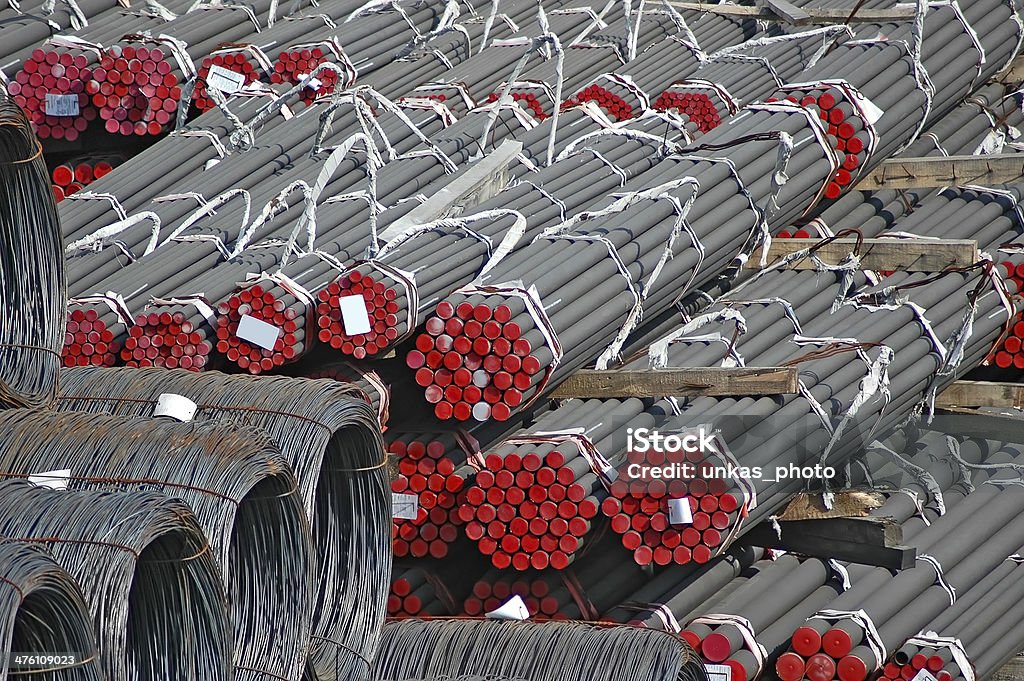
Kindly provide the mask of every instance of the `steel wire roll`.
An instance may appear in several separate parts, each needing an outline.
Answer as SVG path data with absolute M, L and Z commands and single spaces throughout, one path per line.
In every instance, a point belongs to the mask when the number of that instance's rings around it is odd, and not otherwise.
M 99 662 L 89 611 L 77 582 L 40 548 L 15 541 L 0 541 L 0 650 L 32 655 L 51 656 L 58 652 L 75 653 L 77 660 L 61 660 L 59 665 L 45 660 L 25 666 L 18 664 L 11 670 L 9 655 L 0 656 L 0 681 L 22 678 L 25 671 L 42 668 L 55 669 L 39 676 L 58 681 L 101 681 Z
M 0 537 L 43 546 L 80 585 L 86 600 L 99 650 L 100 678 L 124 681 L 159 679 L 231 680 L 232 641 L 225 597 L 211 547 L 196 518 L 185 504 L 159 493 L 145 491 L 117 492 L 89 490 L 54 491 L 19 480 L 0 481 Z M 48 619 L 42 626 L 56 627 L 58 621 Z M 27 678 L 54 678 L 45 674 L 33 674 Z
M 155 489 L 188 503 L 206 534 L 225 589 L 234 634 L 236 679 L 298 678 L 309 645 L 312 608 L 312 548 L 308 522 L 298 497 L 295 479 L 281 454 L 268 436 L 249 427 L 223 422 L 180 423 L 170 419 L 134 418 L 74 412 L 34 412 L 11 410 L 0 413 L 0 477 L 20 477 L 42 471 L 69 469 L 71 489 Z
M 600 625 L 569 621 L 541 623 L 479 619 L 411 619 L 387 622 L 384 627 L 381 644 L 371 677 L 383 681 L 490 675 L 527 681 L 706 681 L 707 676 L 701 661 L 688 644 L 677 636 L 656 630 L 616 625 Z
M 76 368 L 63 371 L 59 410 L 105 411 L 122 415 L 150 414 L 158 395 L 167 392 L 182 394 L 198 404 L 197 420 L 229 419 L 263 428 L 271 434 L 295 471 L 302 497 L 310 518 L 317 557 L 317 600 L 313 618 L 313 644 L 305 678 L 313 680 L 345 679 L 364 676 L 377 647 L 385 613 L 392 558 L 390 548 L 391 507 L 382 442 L 376 414 L 354 387 L 332 380 L 316 380 L 278 376 L 241 376 L 210 372 L 196 373 L 184 370 L 116 368 L 112 369 Z
M 4 300 L 4 312 L 0 317 L 0 406 L 40 407 L 51 403 L 55 396 L 63 342 L 63 321 L 66 316 L 66 291 L 62 240 L 56 208 L 41 147 L 23 111 L 5 96 L 0 97 L 0 287 Z

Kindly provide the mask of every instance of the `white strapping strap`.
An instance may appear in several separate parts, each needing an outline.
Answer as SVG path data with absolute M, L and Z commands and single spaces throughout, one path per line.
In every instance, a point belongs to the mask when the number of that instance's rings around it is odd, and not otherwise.
M 118 318 L 121 323 L 126 327 L 130 327 L 134 325 L 135 321 L 126 303 L 121 294 L 111 291 L 107 291 L 103 293 L 97 293 L 71 298 L 67 301 L 69 305 L 79 305 L 102 304 L 109 308 Z
M 977 676 L 976 671 L 968 656 L 964 645 L 958 638 L 941 636 L 933 631 L 925 631 L 907 639 L 904 645 L 915 645 L 920 647 L 936 649 L 950 649 L 952 660 L 957 664 L 964 681 L 976 681 Z
M 650 369 L 659 369 L 669 366 L 668 352 L 671 345 L 680 342 L 691 342 L 696 340 L 691 334 L 708 324 L 734 321 L 738 336 L 747 333 L 746 320 L 739 311 L 729 308 L 725 308 L 706 313 L 692 319 L 679 328 L 651 344 L 648 349 L 648 360 Z M 738 358 L 738 365 L 743 366 L 742 358 Z
M 900 454 L 878 441 L 874 441 L 869 445 L 870 449 L 880 451 L 888 455 L 895 464 L 917 480 L 927 491 L 934 503 L 939 515 L 944 515 L 946 510 L 943 493 L 935 478 L 925 469 L 915 464 Z M 912 496 L 916 499 L 916 494 Z
M 845 620 L 849 620 L 860 626 L 864 634 L 866 642 L 876 659 L 876 666 L 868 672 L 873 671 L 886 661 L 888 657 L 885 646 L 874 623 L 864 610 L 848 611 L 829 609 L 822 609 L 807 619 L 821 619 L 833 624 Z
M 753 654 L 757 665 L 757 671 L 751 676 L 755 678 L 759 677 L 764 668 L 765 663 L 768 657 L 768 653 L 764 646 L 759 643 L 756 638 L 756 633 L 750 621 L 739 615 L 720 613 L 713 613 L 697 617 L 690 621 L 689 625 L 698 624 L 721 626 L 732 626 L 740 632 L 747 650 Z
M 935 573 L 936 584 L 942 588 L 947 594 L 950 600 L 950 606 L 955 605 L 956 599 L 956 588 L 948 582 L 945 577 L 943 567 L 937 558 L 928 554 L 920 553 L 916 556 L 916 560 L 927 563 L 932 567 Z
M 216 315 L 214 310 L 204 293 L 200 293 L 190 295 L 165 298 L 154 297 L 150 299 L 147 308 L 154 306 L 185 306 L 190 305 L 195 307 L 211 325 L 216 323 Z
M 244 202 L 245 208 L 240 227 L 242 230 L 248 224 L 251 206 L 251 197 L 248 191 L 244 189 L 236 188 L 225 191 L 206 202 L 182 222 L 180 226 L 170 233 L 159 246 L 166 245 L 169 241 L 176 240 L 183 232 L 206 216 L 216 214 L 216 209 L 236 197 L 241 197 Z M 227 249 L 221 244 L 222 249 Z M 204 235 L 192 235 L 196 236 L 206 236 Z
M 80 191 L 66 197 L 66 200 L 100 200 L 108 202 L 121 221 L 126 220 L 128 216 L 124 208 L 115 195 L 108 193 L 98 193 L 90 191 Z
M 126 249 L 126 253 L 135 261 L 138 257 L 143 257 L 150 254 L 156 247 L 159 236 L 161 221 L 158 215 L 150 211 L 142 211 L 125 219 L 98 230 L 65 246 L 65 256 L 72 256 L 79 252 L 101 249 L 107 240 L 143 221 L 148 221 L 152 224 L 151 235 L 141 256 L 136 256 Z
M 564 430 L 527 432 L 520 435 L 514 435 L 504 440 L 503 444 L 517 445 L 522 444 L 552 444 L 556 445 L 568 442 L 576 446 L 581 455 L 585 458 L 591 469 L 606 488 L 614 481 L 617 474 L 611 463 L 600 453 L 595 444 L 585 433 L 585 428 L 573 428 Z

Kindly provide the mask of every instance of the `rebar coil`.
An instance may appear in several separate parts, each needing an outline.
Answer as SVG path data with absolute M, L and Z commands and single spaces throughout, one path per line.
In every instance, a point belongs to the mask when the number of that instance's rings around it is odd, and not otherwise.
M 73 412 L 34 412 L 11 410 L 0 413 L 0 478 L 24 476 L 43 471 L 70 469 L 71 489 L 153 489 L 183 500 L 195 513 L 207 537 L 225 589 L 234 634 L 236 679 L 299 678 L 309 645 L 312 608 L 312 547 L 308 522 L 297 494 L 297 485 L 286 461 L 267 434 L 226 422 L 180 423 L 168 418 L 124 417 Z
M 481 619 L 411 619 L 386 622 L 371 678 L 389 681 L 467 676 L 494 676 L 533 681 L 708 681 L 701 658 L 678 636 L 656 630 L 617 625 L 600 625 L 570 621 L 540 623 Z
M 0 537 L 43 546 L 58 564 L 76 580 L 84 593 L 99 649 L 100 678 L 123 681 L 169 679 L 231 680 L 232 641 L 224 594 L 212 552 L 194 514 L 182 503 L 156 492 L 54 491 L 21 480 L 0 481 Z M 60 619 L 45 619 L 38 626 L 55 627 Z M 53 678 L 47 675 L 34 675 L 28 678 Z
M 0 657 L 0 681 L 19 679 L 29 670 L 48 670 L 38 676 L 55 681 L 101 681 L 98 657 L 88 609 L 77 582 L 39 547 L 13 541 L 0 541 L 0 650 L 11 652 Z M 10 668 L 11 657 L 15 654 L 41 655 L 44 659 Z M 76 659 L 53 662 L 44 658 L 59 652 L 75 654 Z
M 58 409 L 113 413 L 121 415 L 150 414 L 159 394 L 171 392 L 186 396 L 199 406 L 194 420 L 230 419 L 262 428 L 271 434 L 295 471 L 304 503 L 311 520 L 318 567 L 316 575 L 317 600 L 313 618 L 313 644 L 304 679 L 311 681 L 364 678 L 377 648 L 385 613 L 392 558 L 390 547 L 391 506 L 382 439 L 374 410 L 363 400 L 357 389 L 333 380 L 316 380 L 275 376 L 251 376 L 178 370 L 88 367 L 62 370 Z
M 64 342 L 63 323 L 67 312 L 63 246 L 56 208 L 41 147 L 24 112 L 3 94 L 0 98 L 0 245 L 0 292 L 3 296 L 3 307 L 0 316 L 0 407 L 40 407 L 50 405 L 55 397 L 60 364 L 60 352 Z

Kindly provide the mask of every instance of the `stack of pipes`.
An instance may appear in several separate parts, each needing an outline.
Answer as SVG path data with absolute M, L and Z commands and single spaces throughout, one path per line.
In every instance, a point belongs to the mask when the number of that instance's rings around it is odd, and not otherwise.
M 120 156 L 107 155 L 101 156 L 90 155 L 83 157 L 78 157 L 66 160 L 54 168 L 51 173 L 52 184 L 55 200 L 59 202 L 68 196 L 82 189 L 101 177 L 112 171 L 114 167 L 121 164 L 125 159 Z

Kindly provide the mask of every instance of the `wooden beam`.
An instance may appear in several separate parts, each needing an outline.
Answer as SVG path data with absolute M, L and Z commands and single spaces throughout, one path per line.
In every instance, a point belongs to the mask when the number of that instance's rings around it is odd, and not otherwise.
M 936 408 L 936 414 L 927 427 L 936 431 L 952 435 L 986 439 L 996 438 L 1003 441 L 1024 443 L 1024 420 L 1018 416 L 979 411 L 975 409 L 952 407 Z
M 903 528 L 892 519 L 875 517 L 835 517 L 822 519 L 782 521 L 778 523 L 781 533 L 770 524 L 765 522 L 759 524 L 741 536 L 739 541 L 746 545 L 785 550 L 804 555 L 883 567 L 893 570 L 907 569 L 916 562 L 916 548 L 901 545 Z
M 975 264 L 980 258 L 976 241 L 972 240 L 873 238 L 863 240 L 861 250 L 861 268 L 872 270 L 882 270 L 938 272 L 949 266 L 965 266 Z M 772 239 L 767 260 L 769 264 L 785 256 L 820 243 L 820 239 L 787 239 Z M 828 264 L 837 264 L 853 250 L 857 240 L 844 238 L 828 243 L 816 252 L 819 259 Z M 789 269 L 815 269 L 815 264 L 809 256 L 789 264 Z M 746 262 L 746 268 L 759 268 L 761 253 L 759 248 Z
M 759 7 L 767 9 L 787 22 L 796 25 L 811 23 L 811 17 L 808 12 L 794 5 L 786 0 L 755 0 L 755 4 Z
M 1004 71 L 997 75 L 998 80 L 1008 83 L 1018 83 L 1024 79 L 1024 54 L 1016 57 Z
M 971 184 L 986 185 L 1014 182 L 1024 177 L 1024 154 L 994 154 L 990 155 L 975 155 L 897 158 L 885 160 L 855 186 L 855 190 L 933 188 Z
M 797 8 L 800 14 L 791 14 L 793 20 L 774 11 L 771 6 L 757 7 L 728 4 L 706 4 L 698 2 L 687 2 L 676 0 L 669 0 L 669 4 L 677 9 L 707 12 L 727 16 L 745 18 L 753 18 L 770 21 L 785 21 L 796 25 L 811 24 L 828 24 L 846 22 L 849 18 L 849 23 L 875 23 L 910 20 L 914 17 L 914 7 L 886 9 L 861 9 L 851 19 L 852 3 L 850 8 L 815 8 L 809 7 Z M 806 14 L 806 20 L 800 16 Z
M 555 389 L 552 398 L 602 398 L 625 397 L 716 396 L 795 394 L 799 388 L 796 367 L 742 368 L 697 368 L 645 370 L 581 370 L 570 376 Z
M 953 407 L 993 407 L 1024 408 L 1024 384 L 999 382 L 958 380 L 953 383 L 937 396 L 936 407 L 944 408 Z

